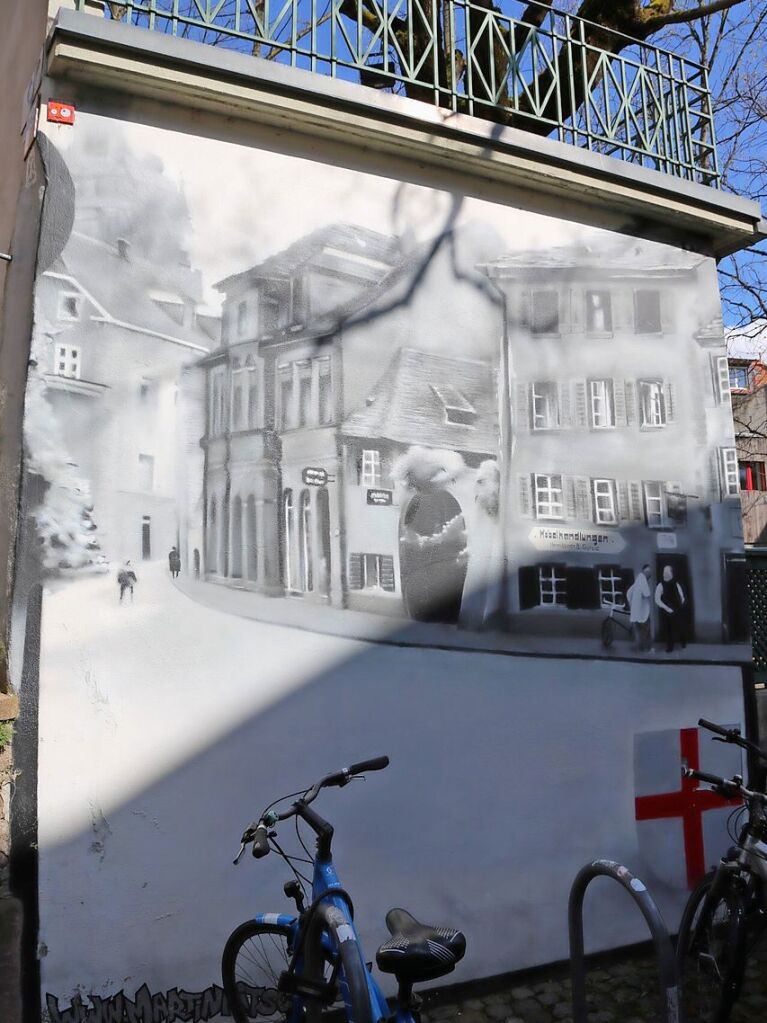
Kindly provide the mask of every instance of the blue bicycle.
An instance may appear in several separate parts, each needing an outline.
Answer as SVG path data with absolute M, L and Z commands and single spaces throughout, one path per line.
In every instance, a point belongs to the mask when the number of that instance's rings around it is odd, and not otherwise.
M 465 954 L 466 940 L 459 930 L 424 926 L 403 909 L 391 909 L 385 919 L 391 937 L 378 949 L 376 960 L 380 970 L 395 975 L 399 987 L 394 1015 L 366 963 L 353 921 L 353 905 L 349 895 L 341 886 L 332 859 L 333 827 L 310 807 L 323 788 L 342 787 L 365 772 L 381 770 L 388 766 L 388 756 L 365 761 L 329 775 L 306 790 L 277 799 L 244 831 L 235 865 L 251 843 L 254 858 L 263 858 L 273 849 L 285 860 L 295 877 L 284 885 L 285 895 L 294 901 L 298 914 L 260 914 L 236 928 L 227 941 L 222 958 L 223 985 L 234 1023 L 250 1023 L 253 1019 L 273 1020 L 277 1023 L 318 1023 L 326 1012 L 341 1008 L 348 1023 L 377 1023 L 386 1019 L 402 1023 L 419 1023 L 419 997 L 412 992 L 413 984 L 449 974 Z M 276 825 L 294 817 L 296 834 L 307 857 L 287 854 L 277 841 Z M 301 837 L 298 821 L 303 821 L 316 835 L 316 852 L 312 855 Z M 300 872 L 298 864 L 312 865 L 312 879 Z M 285 811 L 274 808 L 288 799 L 294 800 Z M 308 885 L 312 896 L 306 905 Z

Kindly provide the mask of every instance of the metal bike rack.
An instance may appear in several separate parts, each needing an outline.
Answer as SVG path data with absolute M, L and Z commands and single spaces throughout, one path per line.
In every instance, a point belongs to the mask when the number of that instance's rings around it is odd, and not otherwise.
M 659 1023 L 679 1023 L 679 1009 L 678 978 L 676 958 L 668 930 L 657 906 L 644 883 L 633 875 L 625 866 L 609 860 L 596 860 L 583 867 L 574 880 L 569 897 L 568 913 L 573 1013 L 574 1023 L 588 1023 L 588 1012 L 586 998 L 586 975 L 584 955 L 583 904 L 586 890 L 591 881 L 598 876 L 606 876 L 618 881 L 631 896 L 641 911 L 651 931 L 659 968 L 663 1011 Z

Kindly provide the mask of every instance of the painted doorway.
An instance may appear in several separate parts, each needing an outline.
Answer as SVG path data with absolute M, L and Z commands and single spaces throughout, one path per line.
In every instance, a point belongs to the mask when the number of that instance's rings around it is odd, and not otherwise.
M 407 613 L 416 620 L 454 623 L 458 621 L 466 573 L 466 535 L 462 508 L 456 499 L 445 489 L 419 492 L 411 499 L 401 520 L 399 549 L 402 593 Z

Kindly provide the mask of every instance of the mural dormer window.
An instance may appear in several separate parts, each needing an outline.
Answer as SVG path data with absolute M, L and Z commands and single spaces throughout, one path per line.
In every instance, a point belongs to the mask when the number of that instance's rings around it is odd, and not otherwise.
M 635 292 L 634 298 L 635 302 L 635 334 L 658 334 L 662 333 L 661 312 L 661 296 L 658 290 L 640 289 Z
M 54 370 L 55 375 L 75 379 L 80 379 L 81 371 L 81 364 L 80 347 L 65 345 L 58 345 L 55 347 Z
M 611 334 L 613 329 L 612 320 L 611 296 L 608 291 L 586 291 L 586 325 L 587 333 L 600 335 Z
M 238 302 L 237 309 L 237 334 L 240 338 L 245 336 L 247 329 L 247 315 L 248 311 L 247 306 L 247 302 L 245 300 Z
M 333 416 L 332 393 L 331 361 L 329 356 L 323 356 L 316 360 L 318 368 L 319 421 L 321 425 L 326 425 L 332 422 Z
M 73 292 L 60 292 L 58 298 L 58 307 L 57 318 L 60 320 L 76 321 L 81 319 L 82 313 L 83 296 L 79 293 Z
M 666 413 L 662 383 L 658 381 L 639 381 L 639 398 L 641 414 L 641 426 L 647 428 L 658 428 L 666 425 Z
M 382 484 L 382 479 L 381 458 L 380 451 L 375 449 L 364 449 L 362 453 L 362 458 L 360 482 L 363 487 L 380 488 Z
M 531 325 L 531 333 L 536 335 L 559 334 L 560 328 L 559 293 L 554 290 L 537 290 L 532 292 Z
M 728 373 L 729 379 L 729 387 L 733 390 L 750 390 L 750 374 L 748 365 L 734 365 L 730 364 Z
M 550 430 L 559 428 L 559 402 L 558 387 L 556 383 L 548 382 L 535 382 L 531 387 L 532 426 L 534 430 Z
M 590 380 L 589 387 L 591 426 L 596 429 L 610 428 L 615 426 L 615 417 L 613 384 L 612 380 Z
M 444 408 L 446 422 L 454 425 L 473 426 L 477 417 L 476 410 L 461 393 L 453 385 L 447 384 L 431 385 L 432 390 Z
M 277 329 L 285 324 L 289 310 L 288 306 L 290 297 L 290 281 L 285 281 L 274 280 L 262 282 L 260 297 L 260 316 L 262 333 L 268 333 Z
M 311 360 L 301 360 L 296 363 L 296 369 L 298 380 L 298 427 L 304 427 L 311 423 L 312 373 Z

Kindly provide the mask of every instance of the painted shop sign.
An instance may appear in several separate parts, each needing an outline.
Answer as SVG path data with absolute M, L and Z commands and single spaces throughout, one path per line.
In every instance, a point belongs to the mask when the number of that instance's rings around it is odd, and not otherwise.
M 535 527 L 530 531 L 529 540 L 536 549 L 542 551 L 584 551 L 600 553 L 617 553 L 625 549 L 625 541 L 619 533 L 595 529 L 570 529 L 562 527 Z
M 675 533 L 671 532 L 659 532 L 657 535 L 657 548 L 660 550 L 675 550 L 677 547 L 677 538 Z
M 377 489 L 367 489 L 367 505 L 390 506 L 393 502 L 393 493 L 391 490 Z
M 327 470 L 317 467 L 305 467 L 302 471 L 302 480 L 305 485 L 322 487 L 326 485 L 329 480 Z

